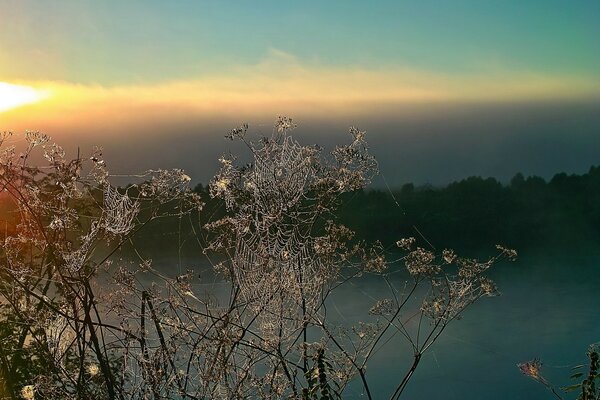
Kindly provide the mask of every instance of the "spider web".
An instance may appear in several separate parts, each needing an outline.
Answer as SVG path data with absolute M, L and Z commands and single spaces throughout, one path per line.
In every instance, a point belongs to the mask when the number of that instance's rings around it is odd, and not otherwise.
M 310 226 L 317 214 L 315 210 L 303 204 L 308 187 L 315 176 L 316 171 L 309 155 L 308 148 L 301 146 L 289 136 L 283 135 L 278 138 L 264 141 L 262 148 L 254 149 L 255 163 L 245 177 L 246 181 L 245 185 L 250 191 L 252 197 L 245 207 L 244 214 L 251 221 L 250 226 L 239 232 L 233 260 L 237 283 L 246 299 L 263 304 L 274 301 L 276 292 L 280 301 L 298 305 L 301 301 L 312 302 L 316 300 L 321 285 L 318 272 L 321 268 L 321 264 L 315 255 Z
M 314 176 L 314 168 L 311 164 L 305 147 L 301 146 L 289 136 L 285 136 L 281 144 L 273 140 L 268 142 L 260 149 L 255 152 L 255 163 L 248 182 L 254 190 L 255 205 L 258 210 L 268 213 L 289 210 L 300 201 L 305 192 L 307 186 Z
M 139 211 L 139 203 L 132 201 L 130 197 L 126 194 L 120 194 L 117 189 L 110 185 L 107 185 L 104 195 L 104 208 L 103 212 L 104 220 L 104 228 L 108 231 L 116 235 L 123 235 L 129 233 L 133 227 L 135 218 Z

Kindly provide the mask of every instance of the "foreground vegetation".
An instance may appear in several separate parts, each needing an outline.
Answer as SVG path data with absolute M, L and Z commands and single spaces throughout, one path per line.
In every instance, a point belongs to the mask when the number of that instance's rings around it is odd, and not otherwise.
M 393 349 L 399 364 L 396 386 L 388 398 L 401 397 L 425 354 L 464 310 L 481 298 L 496 294 L 495 284 L 484 275 L 501 258 L 513 259 L 516 253 L 499 246 L 497 255 L 483 261 L 460 257 L 451 250 L 434 251 L 422 239 L 400 238 L 392 245 L 403 255 L 388 260 L 389 248 L 377 242 L 369 246 L 338 220 L 338 205 L 368 184 L 378 168 L 364 141 L 365 133 L 352 128 L 350 144 L 336 147 L 327 157 L 315 147 L 299 145 L 292 137 L 293 121 L 280 117 L 271 137 L 255 142 L 247 140 L 247 125 L 234 130 L 227 137 L 245 142 L 254 159 L 252 165 L 238 166 L 233 157 L 221 157 L 222 168 L 209 185 L 208 195 L 224 208 L 206 214 L 203 201 L 189 186 L 190 178 L 182 171 L 149 171 L 141 175 L 143 180 L 124 189 L 115 187 L 99 150 L 84 158 L 67 159 L 62 149 L 40 133 L 29 132 L 24 141 L 3 133 L 0 184 L 11 207 L 7 207 L 0 268 L 0 388 L 3 398 L 47 399 L 280 398 L 315 399 L 343 398 L 354 381 L 365 398 L 373 398 L 367 365 L 393 334 L 404 338 L 409 352 Z M 198 285 L 196 271 L 185 271 L 179 264 L 170 277 L 161 273 L 136 243 L 142 232 L 163 219 L 168 226 L 188 224 L 227 287 L 218 293 L 208 293 Z M 363 318 L 352 325 L 336 323 L 327 314 L 328 298 L 340 287 L 367 277 L 384 281 L 390 292 L 382 294 Z M 170 236 L 179 251 L 183 245 L 180 229 Z M 119 251 L 127 245 L 136 258 L 121 258 Z M 45 164 L 31 165 L 37 150 L 46 159 Z

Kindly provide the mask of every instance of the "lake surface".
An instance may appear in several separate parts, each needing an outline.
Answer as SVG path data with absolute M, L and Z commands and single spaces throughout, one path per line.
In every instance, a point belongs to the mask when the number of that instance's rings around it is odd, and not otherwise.
M 544 364 L 542 368 L 543 375 L 558 387 L 569 385 L 570 367 L 586 362 L 585 352 L 590 344 L 600 341 L 600 296 L 600 257 L 581 254 L 557 258 L 544 254 L 521 255 L 516 263 L 503 262 L 490 271 L 490 276 L 498 285 L 501 296 L 483 299 L 465 312 L 461 320 L 453 322 L 423 359 L 402 398 L 409 399 L 517 399 L 540 400 L 553 398 L 551 393 L 540 384 L 522 375 L 515 364 L 538 357 Z M 411 356 L 399 335 L 395 335 L 383 351 L 378 351 L 366 371 L 374 399 L 387 399 L 411 364 Z M 330 304 L 329 316 L 350 322 L 360 318 L 373 302 L 373 298 L 381 298 L 387 292 L 384 283 L 367 279 L 340 288 Z M 346 398 L 365 398 L 356 384 L 346 394 Z
M 452 323 L 433 347 L 425 356 L 405 392 L 407 399 L 519 399 L 541 400 L 553 398 L 552 394 L 540 384 L 522 375 L 515 365 L 539 356 L 544 364 L 542 370 L 545 377 L 558 386 L 569 386 L 570 367 L 586 362 L 585 353 L 589 345 L 600 341 L 600 298 L 598 294 L 600 287 L 600 258 L 575 257 L 558 261 L 543 255 L 521 257 L 517 262 L 498 265 L 490 274 L 499 286 L 502 296 L 483 299 L 465 312 L 462 319 Z M 367 373 L 374 391 L 374 398 L 387 398 L 410 365 L 410 353 L 403 360 L 397 356 L 403 342 L 399 339 L 389 343 L 388 351 L 378 353 Z M 363 290 L 367 293 L 374 288 L 362 287 L 360 291 L 346 288 L 338 307 L 349 313 L 358 306 L 358 294 Z M 357 392 L 353 398 L 362 398 Z

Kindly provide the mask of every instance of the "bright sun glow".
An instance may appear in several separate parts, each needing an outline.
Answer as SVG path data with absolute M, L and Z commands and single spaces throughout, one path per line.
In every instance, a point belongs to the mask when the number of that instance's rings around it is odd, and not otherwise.
M 37 102 L 47 97 L 47 93 L 31 87 L 16 85 L 3 82 L 0 82 L 0 112 L 2 112 L 28 104 Z

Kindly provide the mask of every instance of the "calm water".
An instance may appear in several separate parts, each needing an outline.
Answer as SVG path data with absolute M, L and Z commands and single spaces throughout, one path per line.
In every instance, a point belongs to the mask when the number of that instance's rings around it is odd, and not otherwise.
M 569 368 L 585 361 L 585 352 L 589 344 L 600 341 L 600 326 L 599 319 L 600 259 L 575 258 L 558 262 L 541 255 L 522 257 L 517 263 L 501 265 L 491 273 L 502 293 L 499 297 L 484 299 L 465 312 L 462 319 L 453 323 L 422 361 L 406 392 L 406 399 L 552 399 L 551 393 L 541 385 L 522 375 L 516 367 L 517 363 L 538 357 L 543 360 L 543 374 L 558 386 L 568 386 Z M 410 364 L 410 354 L 405 354 L 399 337 L 394 343 L 389 343 L 388 351 L 378 353 L 368 372 L 375 398 L 387 398 Z M 376 288 L 347 288 L 336 305 L 349 313 L 360 307 L 360 291 L 376 293 Z M 362 398 L 356 391 L 352 398 Z
M 502 296 L 484 299 L 465 312 L 462 319 L 453 323 L 429 352 L 425 355 L 403 398 L 410 399 L 551 399 L 552 395 L 544 387 L 521 374 L 515 364 L 538 357 L 543 361 L 543 374 L 558 386 L 568 386 L 569 368 L 585 361 L 585 353 L 589 344 L 600 341 L 599 307 L 600 303 L 600 258 L 581 255 L 563 258 L 559 261 L 549 256 L 537 254 L 522 257 L 515 263 L 503 263 L 489 273 L 499 286 Z M 374 399 L 387 398 L 410 365 L 410 354 L 397 334 L 388 344 L 384 351 L 378 352 L 369 367 L 367 373 Z M 372 298 L 385 296 L 385 285 L 380 282 L 367 279 L 357 283 L 342 287 L 332 300 L 329 317 L 342 321 L 351 321 L 360 318 L 372 303 Z M 347 398 L 363 398 L 358 386 L 347 394 Z

